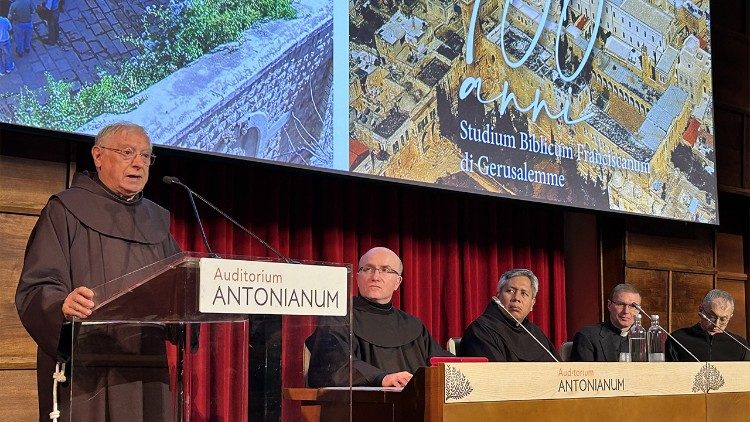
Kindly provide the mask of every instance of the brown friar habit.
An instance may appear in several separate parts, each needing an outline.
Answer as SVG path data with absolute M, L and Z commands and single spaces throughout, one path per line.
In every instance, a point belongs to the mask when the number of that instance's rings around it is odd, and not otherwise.
M 487 306 L 484 313 L 468 326 L 462 338 L 460 345 L 459 355 L 464 356 L 487 357 L 489 361 L 502 362 L 506 361 L 535 362 L 553 361 L 552 357 L 525 331 L 513 320 L 508 316 L 494 303 L 490 302 Z M 527 318 L 522 321 L 523 326 L 529 330 L 556 358 L 560 360 L 555 347 L 539 327 L 533 324 Z
M 52 380 L 64 319 L 61 308 L 66 296 L 78 286 L 94 287 L 180 252 L 179 247 L 169 232 L 169 212 L 139 194 L 129 201 L 122 199 L 104 187 L 95 174 L 79 173 L 74 176 L 71 188 L 52 196 L 42 212 L 28 240 L 22 272 L 16 294 L 16 304 L 22 323 L 37 344 L 37 378 L 40 419 L 48 421 L 52 405 Z M 155 383 L 140 377 L 137 369 L 118 371 L 104 368 L 98 379 L 73 381 L 73 405 L 79 421 L 157 420 L 167 404 L 156 411 L 140 404 L 153 386 L 160 391 L 165 389 L 163 378 Z M 123 327 L 127 333 L 107 328 L 106 335 L 99 339 L 106 349 L 118 349 L 122 353 L 158 353 L 158 350 L 143 350 L 164 348 L 163 336 L 144 341 L 137 333 L 144 334 L 134 327 Z M 70 381 L 57 392 L 62 420 L 68 420 L 70 388 Z M 130 336 L 129 343 L 117 345 L 123 335 Z
M 385 304 L 377 304 L 360 297 L 353 297 L 352 338 L 352 385 L 363 386 L 380 386 L 384 377 L 388 374 L 403 371 L 414 373 L 419 367 L 428 366 L 430 357 L 437 356 L 453 356 L 439 346 L 419 319 L 393 307 L 391 303 Z M 308 384 L 314 387 L 347 385 L 349 380 L 349 331 L 346 317 L 333 317 L 320 320 L 318 329 L 306 340 L 306 344 L 311 353 L 310 365 L 308 375 Z

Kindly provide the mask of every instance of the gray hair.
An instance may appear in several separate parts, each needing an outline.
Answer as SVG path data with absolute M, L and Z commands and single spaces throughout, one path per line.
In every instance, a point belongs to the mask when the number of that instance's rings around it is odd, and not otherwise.
M 617 285 L 613 288 L 609 297 L 610 301 L 614 299 L 618 294 L 624 292 L 628 293 L 632 293 L 640 295 L 640 293 L 637 288 L 633 285 L 628 283 L 622 283 Z
M 725 303 L 731 304 L 734 309 L 735 304 L 734 299 L 731 294 L 725 291 L 718 289 L 712 289 L 707 293 L 702 302 L 701 307 L 704 311 L 711 311 L 711 303 L 716 299 L 721 299 L 725 301 Z
M 503 287 L 507 284 L 510 279 L 517 276 L 524 276 L 528 278 L 531 282 L 532 293 L 532 297 L 536 297 L 538 290 L 538 286 L 539 284 L 537 276 L 530 270 L 526 269 L 512 269 L 507 271 L 499 278 L 497 291 L 501 291 Z
M 151 141 L 144 127 L 131 122 L 125 122 L 123 121 L 110 124 L 102 128 L 95 137 L 95 145 L 101 145 L 104 140 L 114 135 L 125 132 L 136 132 L 143 136 L 151 145 Z

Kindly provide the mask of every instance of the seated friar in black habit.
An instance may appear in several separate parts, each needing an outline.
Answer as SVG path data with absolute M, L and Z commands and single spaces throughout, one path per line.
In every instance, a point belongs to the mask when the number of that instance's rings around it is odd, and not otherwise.
M 453 356 L 439 346 L 419 319 L 392 306 L 392 298 L 402 281 L 403 266 L 399 257 L 391 250 L 383 247 L 377 247 L 370 250 L 360 258 L 357 276 L 359 295 L 353 298 L 352 332 L 352 386 L 404 387 L 419 367 L 427 366 L 430 358 L 434 356 Z M 319 327 L 305 342 L 311 353 L 307 384 L 314 387 L 348 385 L 349 379 L 348 355 L 349 333 L 346 317 L 330 317 L 321 319 Z
M 726 331 L 734 311 L 734 299 L 730 293 L 716 288 L 708 292 L 704 298 L 698 312 L 699 322 L 695 325 L 674 331 L 672 335 L 681 345 L 670 338 L 666 340 L 666 361 L 692 361 L 696 358 L 701 361 L 749 361 L 750 357 L 747 340 L 739 335 Z
M 538 278 L 528 269 L 515 269 L 506 272 L 499 279 L 497 292 L 481 315 L 467 327 L 461 341 L 459 351 L 460 356 L 486 357 L 489 361 L 502 362 L 506 361 L 535 362 L 560 360 L 556 349 L 540 328 L 529 321 L 527 317 L 533 308 L 538 290 Z

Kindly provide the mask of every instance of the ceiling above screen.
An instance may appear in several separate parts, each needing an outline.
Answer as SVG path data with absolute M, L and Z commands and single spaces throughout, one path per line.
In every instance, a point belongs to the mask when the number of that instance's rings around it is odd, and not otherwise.
M 28 54 L 22 46 L 0 81 L 0 119 L 7 123 L 92 135 L 109 122 L 132 121 L 144 126 L 157 145 L 383 178 L 411 183 L 598 210 L 614 211 L 717 224 L 718 220 L 712 94 L 709 1 L 668 0 L 508 0 L 374 0 L 341 2 L 330 0 L 174 1 L 70 2 L 60 13 L 61 29 L 57 43 L 43 43 L 34 35 Z M 45 37 L 49 25 L 34 14 L 32 28 Z

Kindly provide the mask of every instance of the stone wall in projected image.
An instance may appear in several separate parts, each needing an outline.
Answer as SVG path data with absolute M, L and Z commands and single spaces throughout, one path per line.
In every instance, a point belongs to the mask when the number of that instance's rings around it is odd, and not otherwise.
M 294 3 L 297 19 L 267 22 L 256 25 L 244 34 L 239 42 L 221 46 L 152 86 L 138 96 L 144 100 L 134 111 L 121 115 L 103 115 L 86 124 L 80 131 L 91 132 L 111 121 L 130 120 L 142 123 L 153 137 L 154 143 L 196 150 L 330 168 L 333 162 L 332 131 L 332 69 L 333 47 L 332 35 L 333 21 L 331 0 L 304 0 Z
M 547 202 L 705 222 L 717 221 L 713 113 L 711 76 L 710 15 L 708 0 L 678 2 L 662 0 L 572 0 L 564 14 L 557 0 L 463 0 L 369 1 L 351 0 L 350 5 L 350 170 L 357 172 L 437 184 Z

